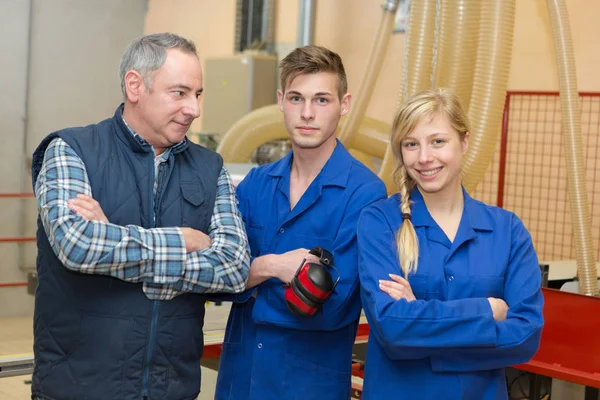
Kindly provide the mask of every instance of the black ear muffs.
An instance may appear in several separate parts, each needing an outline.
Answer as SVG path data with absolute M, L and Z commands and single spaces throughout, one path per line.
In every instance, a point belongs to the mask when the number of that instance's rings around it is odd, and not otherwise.
M 333 265 L 333 255 L 328 251 L 320 247 L 315 247 L 308 253 L 319 257 L 320 264 L 307 262 L 306 259 L 302 262 L 284 295 L 288 308 L 295 313 L 304 316 L 309 316 L 314 315 L 332 293 L 340 279 L 339 272 L 335 283 L 328 268 L 338 271 Z

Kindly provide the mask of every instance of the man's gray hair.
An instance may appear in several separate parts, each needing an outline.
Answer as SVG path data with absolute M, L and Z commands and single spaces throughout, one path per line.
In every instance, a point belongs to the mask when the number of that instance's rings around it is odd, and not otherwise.
M 122 56 L 120 60 L 119 73 L 122 91 L 124 98 L 126 98 L 125 79 L 126 72 L 133 70 L 138 72 L 142 77 L 147 90 L 151 90 L 151 74 L 162 66 L 166 59 L 167 54 L 166 49 L 179 49 L 187 53 L 191 53 L 198 57 L 196 47 L 192 41 L 171 33 L 157 33 L 145 35 L 133 41 Z

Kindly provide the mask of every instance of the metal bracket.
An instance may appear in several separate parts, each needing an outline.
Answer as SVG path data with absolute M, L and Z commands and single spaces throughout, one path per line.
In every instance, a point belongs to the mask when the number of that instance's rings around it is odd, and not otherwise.
M 22 354 L 24 355 L 6 356 L 0 357 L 0 378 L 7 377 L 23 375 L 29 375 L 33 373 L 34 363 L 34 359 L 33 354 Z

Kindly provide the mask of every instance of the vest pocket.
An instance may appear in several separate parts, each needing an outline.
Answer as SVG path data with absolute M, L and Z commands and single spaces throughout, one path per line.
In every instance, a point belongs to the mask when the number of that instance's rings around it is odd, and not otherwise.
M 41 383 L 45 387 L 57 390 L 56 395 L 63 398 L 70 396 L 83 396 L 89 393 L 90 388 L 102 387 L 101 393 L 106 398 L 120 398 L 126 362 L 131 357 L 127 352 L 128 342 L 132 321 L 128 319 L 93 315 L 85 315 L 82 320 L 78 338 L 74 341 L 72 349 L 64 358 L 53 364 Z M 102 371 L 101 375 L 97 371 Z
M 186 182 L 181 182 L 182 206 L 182 227 L 188 227 L 205 232 L 208 230 L 212 213 L 209 213 L 207 201 L 203 186 L 200 181 L 194 182 L 188 181 Z
M 167 376 L 167 389 L 164 398 L 169 399 L 187 399 L 197 396 L 200 385 L 200 361 L 204 346 L 204 341 L 202 321 L 198 315 L 189 317 L 179 318 L 163 323 L 159 332 L 158 345 L 162 351 L 157 351 L 156 354 L 163 354 L 164 360 L 169 364 Z M 155 363 L 153 374 L 155 379 L 161 375 Z M 161 359 L 157 356 L 156 360 Z

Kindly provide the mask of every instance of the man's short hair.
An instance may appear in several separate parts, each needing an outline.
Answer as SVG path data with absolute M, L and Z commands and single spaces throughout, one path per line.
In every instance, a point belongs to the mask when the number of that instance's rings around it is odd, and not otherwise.
M 171 33 L 156 33 L 145 35 L 134 40 L 125 51 L 120 60 L 119 73 L 122 91 L 124 98 L 126 98 L 125 79 L 126 72 L 133 70 L 138 72 L 142 77 L 147 90 L 151 90 L 151 74 L 162 66 L 167 56 L 166 49 L 178 49 L 184 52 L 192 54 L 198 57 L 196 47 L 192 41 Z
M 300 74 L 311 74 L 321 72 L 327 72 L 337 74 L 338 78 L 338 95 L 340 100 L 347 92 L 347 80 L 345 70 L 340 56 L 336 53 L 322 46 L 309 45 L 297 48 L 280 61 L 280 76 L 281 90 L 285 93 L 285 86 Z

